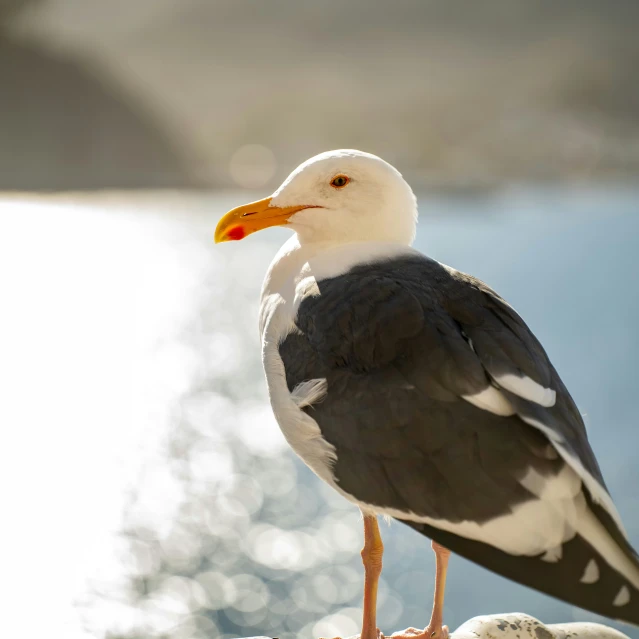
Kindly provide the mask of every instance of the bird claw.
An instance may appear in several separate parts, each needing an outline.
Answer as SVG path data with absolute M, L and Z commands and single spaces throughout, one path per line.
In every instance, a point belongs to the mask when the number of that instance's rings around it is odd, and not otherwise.
M 429 626 L 422 630 L 417 629 L 413 627 L 407 628 L 406 630 L 397 632 L 392 634 L 390 639 L 448 639 L 449 635 L 449 630 L 447 626 L 433 627 Z
M 376 632 L 376 634 L 374 639 L 387 639 L 383 633 L 377 627 Z M 348 639 L 366 639 L 368 638 L 363 638 L 361 634 L 360 634 L 347 638 Z M 335 637 L 331 639 L 342 639 L 339 637 Z M 318 639 L 327 639 L 322 637 L 321 637 Z
M 384 634 L 378 629 L 376 631 L 376 639 L 449 639 L 449 631 L 448 626 L 444 626 L 433 628 L 429 626 L 422 630 L 412 627 L 393 633 L 390 637 L 386 638 Z M 350 637 L 347 639 L 368 639 L 357 634 L 356 636 Z M 339 637 L 335 637 L 331 639 L 342 639 Z M 318 639 L 327 639 L 321 637 Z
M 430 632 L 429 636 L 435 639 L 448 639 L 449 635 L 449 630 L 448 626 L 444 625 L 431 631 Z M 427 634 L 429 631 L 428 626 L 425 630 Z

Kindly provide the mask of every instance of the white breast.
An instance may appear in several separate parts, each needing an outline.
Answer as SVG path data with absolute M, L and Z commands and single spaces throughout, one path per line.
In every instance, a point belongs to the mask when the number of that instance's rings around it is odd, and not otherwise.
M 392 243 L 356 243 L 336 246 L 332 244 L 320 243 L 301 246 L 294 235 L 279 251 L 267 272 L 263 286 L 260 311 L 260 330 L 262 338 L 262 359 L 272 408 L 279 425 L 290 446 L 319 477 L 344 494 L 336 485 L 331 468 L 336 457 L 334 447 L 323 439 L 318 423 L 300 408 L 309 404 L 311 396 L 316 402 L 322 395 L 317 391 L 326 389 L 325 380 L 308 380 L 291 394 L 287 387 L 284 365 L 278 350 L 280 344 L 287 335 L 296 330 L 295 319 L 301 301 L 308 295 L 319 295 L 317 282 L 344 273 L 357 264 L 415 252 L 409 247 Z M 355 501 L 349 494 L 344 496 Z

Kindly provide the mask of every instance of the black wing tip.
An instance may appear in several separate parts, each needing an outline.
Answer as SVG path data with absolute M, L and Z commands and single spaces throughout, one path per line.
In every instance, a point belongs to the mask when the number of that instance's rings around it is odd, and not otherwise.
M 448 548 L 453 552 L 500 575 L 581 608 L 608 618 L 633 625 L 639 626 L 639 590 L 622 575 L 612 568 L 590 544 L 578 535 L 562 545 L 562 557 L 554 562 L 541 560 L 541 556 L 513 556 L 484 543 L 468 539 L 426 524 L 401 520 L 411 527 Z M 633 557 L 629 557 L 629 562 L 635 561 Z

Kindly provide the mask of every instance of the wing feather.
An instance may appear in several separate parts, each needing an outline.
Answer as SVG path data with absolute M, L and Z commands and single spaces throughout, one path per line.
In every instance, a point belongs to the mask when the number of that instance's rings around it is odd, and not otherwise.
M 424 257 L 412 257 L 355 267 L 345 275 L 318 282 L 319 295 L 309 295 L 300 305 L 296 322 L 299 332 L 288 337 L 280 348 L 285 360 L 288 385 L 291 390 L 304 381 L 327 378 L 328 398 L 311 409 L 316 420 L 328 415 L 321 426 L 331 443 L 355 450 L 358 444 L 374 450 L 376 442 L 387 442 L 385 446 L 393 450 L 411 446 L 406 433 L 428 447 L 430 452 L 452 444 L 434 431 L 438 428 L 450 433 L 451 429 L 470 435 L 477 433 L 507 434 L 515 458 L 515 443 L 534 427 L 564 458 L 570 457 L 596 502 L 604 505 L 620 526 L 620 519 L 610 499 L 598 465 L 587 438 L 582 417 L 538 340 L 511 306 L 483 282 Z M 388 438 L 388 429 L 404 430 L 404 439 Z M 546 390 L 552 393 L 553 403 L 544 400 Z M 379 455 L 389 454 L 381 443 Z M 477 397 L 472 406 L 464 398 Z M 483 409 L 492 404 L 494 413 Z M 529 464 L 523 455 L 519 463 Z M 340 421 L 346 426 L 334 427 Z
M 524 555 L 541 550 L 559 559 L 562 540 L 567 549 L 577 524 L 568 522 L 566 513 L 588 516 L 607 532 L 594 534 L 586 542 L 600 544 L 609 561 L 614 544 L 629 561 L 623 574 L 634 583 L 639 563 L 624 535 L 620 519 L 604 483 L 580 413 L 540 343 L 512 307 L 482 282 L 424 257 L 411 257 L 358 266 L 342 276 L 317 282 L 317 293 L 301 300 L 296 321 L 297 329 L 279 345 L 290 392 L 308 380 L 326 379 L 327 394 L 321 402 L 303 408 L 318 424 L 324 438 L 335 448 L 334 479 L 340 489 L 360 502 L 416 524 L 422 521 L 424 530 L 457 530 L 463 535 Z M 494 568 L 508 575 L 512 573 L 497 554 Z M 477 546 L 454 542 L 461 552 Z M 573 497 L 574 487 L 582 484 L 586 489 Z

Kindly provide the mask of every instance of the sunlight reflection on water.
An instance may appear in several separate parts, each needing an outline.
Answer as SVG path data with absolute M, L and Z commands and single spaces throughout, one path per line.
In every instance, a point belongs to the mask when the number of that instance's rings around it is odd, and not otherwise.
M 4 431 L 2 497 L 13 522 L 3 549 L 28 549 L 29 559 L 9 551 L 4 568 L 15 588 L 33 594 L 14 606 L 16 635 L 29 617 L 29 633 L 56 636 L 51 628 L 64 628 L 64 638 L 143 635 L 188 639 L 269 634 L 283 638 L 356 633 L 361 613 L 360 525 L 358 511 L 319 481 L 291 455 L 268 407 L 261 371 L 256 321 L 258 292 L 266 266 L 286 233 L 280 230 L 214 249 L 211 234 L 222 211 L 253 196 L 202 197 L 162 194 L 120 200 L 100 197 L 11 199 L 0 203 L 0 251 L 9 311 L 1 338 L 4 357 L 2 423 L 12 426 Z M 634 542 L 639 541 L 639 513 L 629 487 L 639 482 L 632 445 L 620 448 L 615 438 L 638 438 L 631 398 L 637 391 L 632 361 L 639 347 L 635 334 L 639 308 L 636 291 L 639 193 L 611 200 L 595 195 L 516 193 L 509 198 L 476 202 L 426 200 L 418 244 L 436 257 L 482 277 L 510 299 L 544 341 L 578 401 L 584 402 L 594 425 L 590 434 Z M 399 524 L 383 530 L 387 551 L 380 593 L 380 620 L 385 630 L 426 622 L 432 586 L 432 559 L 426 542 Z M 456 560 L 453 564 L 447 602 L 448 623 L 453 626 L 476 614 L 523 608 L 549 622 L 570 619 L 570 608 Z M 42 620 L 28 614 L 37 600 Z

